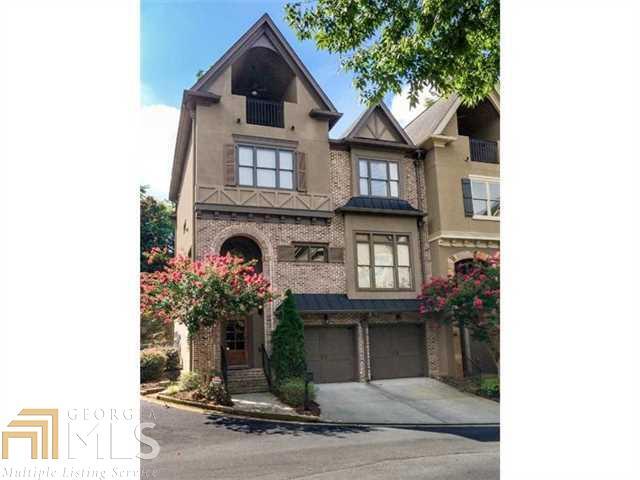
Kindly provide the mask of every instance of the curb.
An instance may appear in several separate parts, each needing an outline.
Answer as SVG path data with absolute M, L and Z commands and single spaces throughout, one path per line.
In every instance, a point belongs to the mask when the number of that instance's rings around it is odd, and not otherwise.
M 288 421 L 304 423 L 318 423 L 321 419 L 318 417 L 305 415 L 273 413 L 267 412 L 257 412 L 242 410 L 232 407 L 217 405 L 214 406 L 206 403 L 196 401 L 179 399 L 166 395 L 158 394 L 154 397 L 162 401 L 186 406 L 199 408 L 203 410 L 238 416 L 254 418 L 264 420 L 271 420 Z

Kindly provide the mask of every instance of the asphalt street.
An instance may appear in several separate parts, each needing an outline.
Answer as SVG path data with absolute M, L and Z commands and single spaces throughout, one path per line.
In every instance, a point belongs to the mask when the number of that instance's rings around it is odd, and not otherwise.
M 155 423 L 155 427 L 143 432 L 160 444 L 160 453 L 155 459 L 142 461 L 142 478 L 194 480 L 213 479 L 388 479 L 443 479 L 478 480 L 499 478 L 499 433 L 496 428 L 476 427 L 458 428 L 413 426 L 402 428 L 289 424 L 209 415 L 203 413 L 170 408 L 142 400 L 141 405 L 142 421 Z M 149 451 L 146 445 L 141 451 Z

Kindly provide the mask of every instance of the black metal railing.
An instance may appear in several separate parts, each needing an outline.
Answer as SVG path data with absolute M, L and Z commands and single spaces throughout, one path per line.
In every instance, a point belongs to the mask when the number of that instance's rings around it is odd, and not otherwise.
M 270 391 L 272 390 L 272 381 L 271 364 L 271 360 L 269 355 L 263 343 L 260 348 L 262 353 L 262 363 L 263 371 L 267 381 L 268 386 Z
M 228 366 L 226 354 L 226 349 L 224 345 L 220 345 L 221 359 L 221 368 L 222 378 L 226 387 L 228 380 Z
M 493 163 L 498 163 L 498 151 L 497 142 L 470 138 L 470 150 L 471 160 L 476 162 Z
M 248 124 L 252 124 L 282 128 L 284 128 L 284 111 L 283 102 L 278 102 L 247 97 L 246 100 L 246 120 Z

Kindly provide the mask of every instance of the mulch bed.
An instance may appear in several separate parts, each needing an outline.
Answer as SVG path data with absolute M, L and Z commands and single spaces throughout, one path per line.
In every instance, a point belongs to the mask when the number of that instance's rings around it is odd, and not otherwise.
M 311 414 L 316 416 L 320 416 L 321 412 L 320 406 L 315 402 L 310 400 L 309 405 L 309 410 L 305 411 L 303 406 L 301 406 L 295 407 L 295 411 L 300 414 L 302 415 L 306 415 Z

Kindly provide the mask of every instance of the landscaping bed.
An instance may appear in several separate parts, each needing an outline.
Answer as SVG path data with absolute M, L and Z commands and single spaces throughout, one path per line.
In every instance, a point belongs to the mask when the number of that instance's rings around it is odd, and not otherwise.
M 463 392 L 472 394 L 498 402 L 500 402 L 500 386 L 499 377 L 496 375 L 479 375 L 475 376 L 462 378 L 446 377 L 441 377 L 440 380 L 445 383 Z

